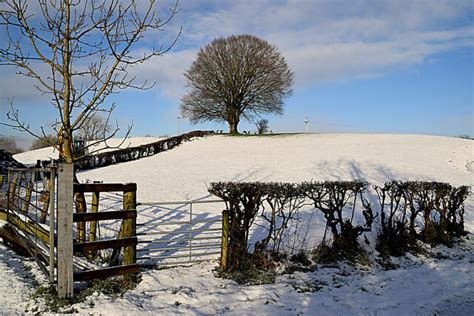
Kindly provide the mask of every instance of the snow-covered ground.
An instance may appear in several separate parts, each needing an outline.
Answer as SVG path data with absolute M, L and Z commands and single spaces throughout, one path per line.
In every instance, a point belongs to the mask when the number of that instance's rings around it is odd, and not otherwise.
M 456 185 L 474 185 L 474 141 L 444 137 L 408 135 L 337 134 L 316 135 L 284 135 L 260 137 L 239 137 L 217 136 L 196 139 L 171 150 L 143 159 L 79 173 L 80 181 L 134 182 L 138 184 L 138 202 L 210 199 L 207 187 L 212 181 L 281 181 L 296 182 L 312 180 L 364 179 L 375 185 L 390 180 L 431 180 L 447 182 Z M 218 313 L 241 314 L 391 314 L 461 314 L 470 315 L 474 309 L 474 261 L 472 240 L 468 240 L 455 249 L 438 248 L 433 251 L 446 259 L 440 259 L 409 256 L 400 260 L 400 269 L 386 271 L 377 265 L 358 270 L 344 265 L 336 268 L 321 268 L 311 273 L 298 273 L 277 277 L 276 284 L 253 286 L 240 286 L 231 281 L 215 278 L 213 272 L 216 262 L 197 264 L 192 267 L 145 271 L 139 286 L 115 301 L 102 294 L 93 295 L 85 302 L 74 306 L 79 312 L 105 314 L 211 314 Z M 474 231 L 474 201 L 472 194 L 466 204 L 466 228 Z M 33 284 L 20 282 L 25 289 L 16 294 L 7 291 L 8 301 L 25 301 Z M 138 222 L 144 222 L 159 215 L 152 207 L 140 207 Z M 9 254 L 4 250 L 0 255 L 0 279 L 5 274 L 22 276 L 17 268 L 7 273 L 3 264 L 10 261 L 4 258 Z M 205 205 L 206 216 L 219 215 L 223 205 Z M 21 162 L 35 161 L 33 152 L 14 156 Z M 24 310 L 24 305 L 13 306 L 6 311 Z M 7 285 L 0 281 L 0 289 Z M 314 230 L 320 229 L 315 221 Z
M 132 147 L 155 142 L 159 140 L 164 139 L 163 137 L 131 137 L 126 139 L 114 138 L 110 139 L 105 142 L 94 143 L 87 149 L 91 152 L 97 153 Z M 35 164 L 39 160 L 45 160 L 56 159 L 58 158 L 58 154 L 57 150 L 53 147 L 45 147 L 47 148 L 36 149 L 38 150 L 29 151 L 14 155 L 14 158 L 24 164 Z
M 473 283 L 474 267 L 474 255 L 466 249 L 464 256 L 457 255 L 449 259 L 418 258 L 410 256 L 402 261 L 399 269 L 386 271 L 374 266 L 360 272 L 344 264 L 339 267 L 323 267 L 312 273 L 304 273 L 298 272 L 277 277 L 275 284 L 244 286 L 239 286 L 233 281 L 216 278 L 212 269 L 216 264 L 202 263 L 190 267 L 144 272 L 142 281 L 137 288 L 114 301 L 102 294 L 91 297 L 86 301 L 75 306 L 78 311 L 112 315 L 129 314 L 178 314 L 285 315 L 471 315 L 474 308 L 474 287 Z

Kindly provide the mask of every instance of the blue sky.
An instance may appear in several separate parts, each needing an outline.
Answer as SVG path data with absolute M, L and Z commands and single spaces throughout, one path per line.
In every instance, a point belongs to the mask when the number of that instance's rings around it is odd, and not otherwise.
M 156 81 L 155 89 L 144 92 L 129 90 L 111 98 L 117 105 L 114 117 L 123 128 L 133 121 L 134 127 L 132 132 L 133 136 L 175 134 L 180 99 L 186 92 L 183 73 L 193 61 L 199 48 L 216 37 L 247 33 L 256 35 L 279 47 L 295 74 L 294 94 L 286 102 L 284 116 L 269 116 L 270 129 L 276 132 L 298 132 L 304 129 L 304 117 L 309 117 L 309 131 L 316 132 L 408 133 L 456 136 L 462 134 L 474 135 L 474 116 L 473 85 L 474 67 L 474 9 L 471 1 L 402 1 L 309 1 L 299 0 L 277 1 L 232 1 L 182 0 L 179 5 L 181 10 L 165 32 L 150 32 L 136 50 L 146 50 L 159 43 L 169 43 L 182 26 L 183 33 L 174 49 L 164 56 L 153 59 L 146 64 L 131 70 L 138 79 Z M 16 76 L 13 69 L 2 67 L 0 71 L 0 115 L 3 122 L 7 108 L 7 97 L 14 97 L 15 104 L 26 121 L 35 128 L 53 121 L 57 114 L 45 97 L 34 93 L 31 81 Z M 193 125 L 181 119 L 181 132 L 196 129 L 228 129 L 224 123 L 212 123 Z M 20 140 L 27 137 L 0 126 L 0 134 L 13 135 Z M 252 124 L 244 122 L 239 125 L 239 130 L 255 130 Z M 159 1 L 158 14 L 167 9 L 169 1 Z

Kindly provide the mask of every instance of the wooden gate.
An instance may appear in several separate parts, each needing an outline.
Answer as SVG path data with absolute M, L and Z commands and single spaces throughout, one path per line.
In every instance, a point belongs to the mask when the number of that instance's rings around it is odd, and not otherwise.
M 74 292 L 74 282 L 83 281 L 139 272 L 139 268 L 136 262 L 136 247 L 137 243 L 136 230 L 136 184 L 73 184 L 73 164 L 57 164 L 59 165 L 47 168 L 10 169 L 8 175 L 2 177 L 2 196 L 0 208 L 0 218 L 7 222 L 9 228 L 1 232 L 4 240 L 22 248 L 34 258 L 43 272 L 48 276 L 51 283 L 56 285 L 58 297 L 72 297 Z M 101 192 L 120 192 L 123 206 L 115 210 L 99 211 L 99 197 Z M 97 229 L 102 221 L 121 220 L 118 235 L 106 238 L 98 238 Z M 97 260 L 97 254 L 105 250 L 110 248 L 110 256 L 105 260 Z M 87 212 L 87 197 L 91 197 L 90 212 Z

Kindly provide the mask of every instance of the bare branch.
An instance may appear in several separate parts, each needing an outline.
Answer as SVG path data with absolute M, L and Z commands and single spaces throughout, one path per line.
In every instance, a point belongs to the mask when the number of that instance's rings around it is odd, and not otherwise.
M 39 12 L 32 12 L 26 0 L 4 0 L 0 12 L 0 30 L 7 40 L 0 42 L 0 64 L 18 68 L 18 74 L 33 78 L 39 91 L 52 95 L 52 103 L 59 113 L 51 127 L 58 133 L 58 146 L 61 156 L 70 163 L 79 158 L 73 155 L 73 134 L 92 122 L 97 113 L 107 113 L 105 127 L 99 134 L 95 133 L 94 139 L 100 136 L 104 141 L 116 135 L 120 128 L 110 129 L 108 124 L 114 105 L 106 104 L 107 97 L 124 89 L 129 88 L 144 90 L 153 87 L 154 83 L 143 82 L 139 83 L 135 77 L 128 74 L 132 67 L 168 52 L 175 44 L 180 35 L 180 30 L 169 45 L 157 45 L 140 56 L 134 51 L 137 43 L 151 30 L 162 31 L 173 19 L 178 12 L 178 1 L 171 7 L 168 15 L 162 19 L 155 14 L 157 0 L 147 0 L 144 12 L 139 9 L 137 0 L 126 1 L 114 0 L 65 0 L 61 1 L 39 0 Z M 43 128 L 39 133 L 32 131 L 30 125 L 20 119 L 19 112 L 12 108 L 7 117 L 11 123 L 0 123 L 6 126 L 26 132 L 35 137 L 43 138 L 47 136 Z

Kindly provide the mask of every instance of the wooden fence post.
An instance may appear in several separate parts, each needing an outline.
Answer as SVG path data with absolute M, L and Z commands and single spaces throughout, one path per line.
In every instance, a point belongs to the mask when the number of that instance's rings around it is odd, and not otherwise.
M 8 206 L 10 210 L 14 210 L 16 208 L 15 203 L 15 196 L 18 178 L 16 172 L 13 172 L 12 174 L 12 178 L 10 179 L 9 177 L 9 181 L 11 181 L 9 186 L 8 199 Z
M 228 247 L 229 239 L 229 211 L 227 210 L 223 210 L 222 215 L 222 233 L 221 250 L 221 254 L 220 265 L 221 271 L 226 271 L 228 263 L 228 257 L 229 245 Z
M 92 196 L 91 213 L 98 213 L 99 203 L 100 192 L 92 192 Z M 92 221 L 90 222 L 89 235 L 89 241 L 95 241 L 96 239 L 97 222 L 96 221 Z
M 87 209 L 84 192 L 76 192 L 75 195 L 76 213 L 86 213 Z M 77 223 L 78 235 L 78 241 L 81 242 L 85 242 L 86 236 L 86 232 L 85 230 L 86 226 L 85 222 L 79 222 Z
M 33 183 L 32 181 L 28 181 L 26 188 L 25 200 L 24 201 L 22 212 L 24 213 L 28 213 L 28 211 L 30 204 L 32 193 L 33 187 Z
M 123 209 L 126 211 L 136 210 L 136 185 L 129 191 L 125 191 L 123 194 Z M 136 218 L 132 218 L 130 219 L 125 219 L 123 222 L 123 236 L 124 238 L 136 236 Z M 124 247 L 123 256 L 123 264 L 125 265 L 136 264 L 136 246 L 128 246 Z
M 47 178 L 46 177 L 45 175 L 42 181 L 46 183 L 46 187 L 44 188 L 44 192 L 42 197 L 44 201 L 43 202 L 43 206 L 41 214 L 40 221 L 41 223 L 45 223 L 49 209 L 50 202 L 52 197 L 51 194 L 51 187 L 52 183 L 51 174 L 49 174 L 49 178 L 45 181 L 43 180 Z
M 58 236 L 57 245 L 57 253 L 58 257 L 57 268 L 57 290 L 59 298 L 71 298 L 73 294 L 73 214 L 74 197 L 73 184 L 73 164 L 60 163 L 58 167 L 58 205 L 57 232 Z
M 100 192 L 92 192 L 92 196 L 91 213 L 97 213 L 99 208 L 99 204 Z M 89 224 L 89 236 L 88 241 L 91 242 L 96 240 L 97 222 L 98 221 L 91 221 Z M 85 255 L 90 259 L 91 259 L 95 257 L 97 253 L 97 251 L 90 251 Z

